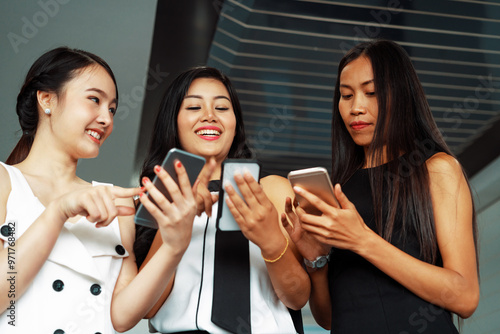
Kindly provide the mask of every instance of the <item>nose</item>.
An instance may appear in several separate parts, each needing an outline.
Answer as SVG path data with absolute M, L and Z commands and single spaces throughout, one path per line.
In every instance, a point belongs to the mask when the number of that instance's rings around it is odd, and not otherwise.
M 109 109 L 105 107 L 103 107 L 100 111 L 96 121 L 100 124 L 106 127 L 110 126 L 113 122 L 113 116 Z
M 214 122 L 218 119 L 217 118 L 212 107 L 208 106 L 206 106 L 205 108 L 204 106 L 203 112 L 201 116 L 201 121 Z
M 353 102 L 351 110 L 351 114 L 356 116 L 358 115 L 365 114 L 366 112 L 366 103 L 365 99 L 361 96 L 358 95 L 353 98 Z

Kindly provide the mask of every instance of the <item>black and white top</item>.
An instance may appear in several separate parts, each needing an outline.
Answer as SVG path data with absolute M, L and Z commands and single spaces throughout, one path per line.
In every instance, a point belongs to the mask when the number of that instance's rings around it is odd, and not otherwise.
M 166 301 L 157 313 L 150 321 L 150 327 L 161 333 L 172 333 L 185 331 L 202 330 L 215 334 L 227 332 L 211 322 L 214 268 L 214 257 L 217 209 L 219 204 L 215 203 L 212 209 L 212 217 L 208 217 L 205 213 L 195 218 L 191 241 L 177 269 L 173 289 Z M 274 333 L 287 334 L 296 333 L 289 311 L 276 295 L 273 288 L 259 247 L 253 243 L 249 241 L 250 265 L 250 276 L 251 324 L 253 333 Z

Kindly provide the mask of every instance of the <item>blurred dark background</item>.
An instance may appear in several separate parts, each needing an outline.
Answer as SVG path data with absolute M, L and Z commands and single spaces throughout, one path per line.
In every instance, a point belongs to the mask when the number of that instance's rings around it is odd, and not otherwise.
M 237 89 L 242 105 L 247 133 L 251 144 L 266 172 L 285 176 L 289 170 L 321 165 L 330 168 L 331 150 L 330 129 L 333 91 L 339 60 L 347 50 L 359 42 L 374 38 L 384 38 L 396 41 L 406 49 L 412 59 L 425 90 L 435 118 L 448 144 L 472 177 L 500 154 L 500 37 L 500 9 L 498 5 L 473 1 L 394 1 L 358 0 L 349 2 L 301 0 L 296 1 L 240 0 L 213 1 L 191 0 L 187 1 L 158 1 L 150 61 L 150 67 L 159 66 L 171 74 L 158 89 L 148 90 L 143 105 L 139 146 L 136 162 L 142 161 L 153 118 L 163 91 L 176 74 L 191 66 L 207 64 L 222 69 L 231 78 Z

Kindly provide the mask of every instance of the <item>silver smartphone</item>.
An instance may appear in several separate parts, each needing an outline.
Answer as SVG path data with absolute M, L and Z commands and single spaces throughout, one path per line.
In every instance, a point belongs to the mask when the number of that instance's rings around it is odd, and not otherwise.
M 327 170 L 323 167 L 314 167 L 312 168 L 302 169 L 289 172 L 288 178 L 292 186 L 298 186 L 314 194 L 330 205 L 334 205 L 340 208 L 340 206 L 335 196 L 332 184 Z M 296 195 L 300 207 L 304 209 L 308 213 L 317 215 L 321 215 L 321 211 L 317 209 L 303 197 Z
M 193 185 L 205 164 L 205 158 L 196 155 L 173 147 L 167 154 L 162 164 L 162 166 L 177 184 L 179 184 L 174 165 L 175 160 L 179 160 L 184 166 L 188 175 L 191 185 Z M 157 222 L 145 207 L 141 204 L 140 204 L 135 216 L 135 223 L 144 226 L 157 229 L 158 227 Z M 171 202 L 171 196 L 160 179 L 156 175 L 152 182 L 159 191 Z M 154 200 L 148 195 L 150 200 L 154 203 Z
M 222 173 L 221 177 L 222 183 L 221 191 L 219 195 L 219 201 L 217 219 L 216 225 L 219 230 L 226 231 L 238 231 L 240 228 L 229 209 L 226 203 L 226 199 L 228 196 L 224 190 L 224 186 L 228 181 L 238 194 L 241 198 L 242 197 L 241 193 L 234 179 L 234 175 L 237 171 L 241 176 L 247 169 L 256 181 L 259 181 L 260 177 L 260 165 L 256 160 L 238 159 L 228 159 L 223 162 L 222 167 Z

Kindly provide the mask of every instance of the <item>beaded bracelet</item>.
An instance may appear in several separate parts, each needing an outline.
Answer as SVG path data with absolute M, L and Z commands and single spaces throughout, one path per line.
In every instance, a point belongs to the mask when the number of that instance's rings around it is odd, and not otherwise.
M 280 255 L 275 259 L 269 260 L 271 259 L 265 259 L 267 258 L 263 257 L 264 261 L 269 263 L 273 263 L 281 259 L 282 257 L 285 253 L 288 247 L 289 243 L 288 238 L 285 237 L 286 243 L 286 245 L 284 249 Z

